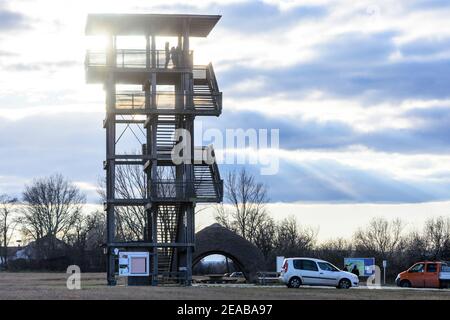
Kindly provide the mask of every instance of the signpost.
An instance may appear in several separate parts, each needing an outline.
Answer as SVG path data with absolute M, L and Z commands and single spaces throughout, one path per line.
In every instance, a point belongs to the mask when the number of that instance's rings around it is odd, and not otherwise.
M 149 252 L 119 252 L 119 276 L 124 276 L 128 277 L 133 276 L 149 276 Z
M 375 258 L 344 258 L 344 267 L 348 270 L 346 271 L 351 272 L 356 268 L 358 271 L 360 276 L 364 277 L 368 277 L 374 274 L 375 270 Z

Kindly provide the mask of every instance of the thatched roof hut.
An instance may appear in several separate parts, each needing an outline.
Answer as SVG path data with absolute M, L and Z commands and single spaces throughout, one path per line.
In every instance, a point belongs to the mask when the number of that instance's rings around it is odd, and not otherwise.
M 193 263 L 194 265 L 207 256 L 213 254 L 220 254 L 231 258 L 236 265 L 241 269 L 248 281 L 252 282 L 256 280 L 256 272 L 265 270 L 265 264 L 263 255 L 260 249 L 234 232 L 216 223 L 205 228 L 196 233 L 195 250 L 193 257 Z

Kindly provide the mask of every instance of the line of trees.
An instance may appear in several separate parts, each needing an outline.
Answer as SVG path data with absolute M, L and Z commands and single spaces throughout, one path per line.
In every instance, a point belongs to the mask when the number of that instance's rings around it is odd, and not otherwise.
M 317 254 L 330 260 L 342 263 L 343 256 L 336 256 L 336 252 L 341 252 L 346 256 L 350 255 L 368 257 L 374 257 L 380 266 L 383 259 L 388 261 L 387 276 L 393 279 L 397 273 L 406 269 L 414 263 L 421 260 L 433 260 L 450 261 L 450 217 L 441 217 L 428 218 L 421 230 L 406 231 L 404 222 L 398 219 L 389 220 L 382 218 L 374 218 L 364 227 L 362 227 L 355 231 L 351 240 L 339 239 L 329 241 L 320 245 L 317 249 Z
M 218 205 L 215 214 L 215 220 L 219 223 L 237 233 L 260 248 L 266 260 L 267 268 L 271 270 L 275 269 L 276 256 L 292 257 L 297 256 L 306 256 L 315 257 L 327 260 L 342 267 L 344 257 L 374 257 L 379 265 L 384 260 L 389 260 L 388 277 L 394 277 L 400 271 L 404 270 L 418 260 L 450 260 L 450 217 L 434 217 L 427 220 L 422 230 L 406 232 L 404 222 L 398 219 L 389 220 L 382 218 L 373 218 L 367 225 L 356 230 L 351 239 L 337 238 L 318 244 L 317 237 L 318 230 L 300 225 L 293 215 L 278 222 L 270 217 L 266 205 L 269 200 L 267 194 L 267 186 L 257 181 L 244 169 L 239 172 L 230 172 L 225 178 L 225 198 L 228 205 Z
M 64 269 L 69 264 L 75 263 L 81 266 L 86 270 L 103 268 L 103 258 L 101 246 L 104 242 L 105 226 L 105 218 L 103 212 L 95 212 L 88 214 L 83 214 L 83 208 L 87 199 L 77 186 L 71 183 L 60 174 L 56 174 L 48 177 L 36 179 L 25 186 L 22 197 L 22 201 L 5 195 L 0 196 L 0 244 L 2 255 L 1 267 L 11 269 Z M 22 256 L 11 260 L 11 253 L 8 253 L 8 247 L 11 243 L 12 237 L 19 232 L 29 245 L 22 252 Z
M 18 200 L 9 196 L 4 194 L 5 195 L 0 195 L 0 257 L 0 261 L 7 267 L 8 253 L 8 244 L 10 243 L 18 223 L 17 219 L 14 216 L 15 209 L 15 205 Z
M 406 231 L 404 222 L 396 219 L 390 221 L 382 218 L 374 218 L 366 225 L 355 231 L 351 239 L 333 239 L 323 243 L 317 241 L 318 229 L 300 225 L 293 215 L 278 222 L 270 216 L 267 206 L 269 200 L 267 186 L 258 182 L 246 170 L 237 172 L 230 172 L 225 178 L 225 200 L 227 204 L 216 206 L 215 218 L 217 222 L 240 235 L 260 248 L 266 260 L 266 270 L 275 270 L 275 256 L 309 256 L 322 258 L 342 267 L 344 257 L 374 257 L 379 264 L 383 260 L 389 260 L 388 276 L 393 276 L 416 261 L 425 259 L 440 260 L 450 260 L 450 217 L 437 217 L 428 219 L 422 230 Z M 37 179 L 25 186 L 21 200 L 5 195 L 0 196 L 0 261 L 3 268 L 18 269 L 28 268 L 63 269 L 69 264 L 76 264 L 86 271 L 102 271 L 105 265 L 102 245 L 105 241 L 105 215 L 103 211 L 97 211 L 87 214 L 82 212 L 86 198 L 77 186 L 71 183 L 61 175 L 57 174 L 49 177 Z M 126 240 L 142 240 L 143 231 L 146 227 L 143 211 L 129 211 L 118 212 L 117 227 L 117 236 Z M 141 172 L 129 171 L 133 169 L 125 167 L 117 173 L 120 181 L 117 192 L 123 197 L 134 196 L 131 192 L 141 194 L 145 188 L 145 181 Z M 25 240 L 30 243 L 25 259 L 15 259 L 8 262 L 9 254 L 7 248 L 16 233 L 21 233 Z

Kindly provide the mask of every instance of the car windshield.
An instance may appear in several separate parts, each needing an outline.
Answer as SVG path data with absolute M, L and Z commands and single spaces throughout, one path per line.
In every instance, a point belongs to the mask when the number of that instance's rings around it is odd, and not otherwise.
M 328 271 L 338 271 L 338 269 L 331 264 L 326 262 L 318 262 L 318 264 L 321 270 Z
M 423 272 L 424 264 L 417 264 L 413 266 L 410 270 L 410 272 Z

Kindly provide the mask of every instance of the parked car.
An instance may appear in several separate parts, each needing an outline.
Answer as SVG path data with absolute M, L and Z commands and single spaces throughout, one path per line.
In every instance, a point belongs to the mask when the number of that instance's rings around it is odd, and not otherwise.
M 355 275 L 349 272 L 343 271 L 327 261 L 311 258 L 286 258 L 284 261 L 279 280 L 290 288 L 297 288 L 302 285 L 325 286 L 333 286 L 346 289 L 358 286 L 359 282 L 359 278 Z
M 231 272 L 233 273 L 229 274 L 229 279 L 235 281 L 235 283 L 246 283 L 246 281 L 247 281 L 243 272 Z
M 243 273 L 244 272 L 232 272 L 229 276 L 229 277 L 240 278 L 245 278 L 245 277 Z
M 421 262 L 417 262 L 407 270 L 399 273 L 396 279 L 396 284 L 401 287 L 430 288 L 450 288 L 450 267 L 447 263 L 438 261 L 425 261 Z

